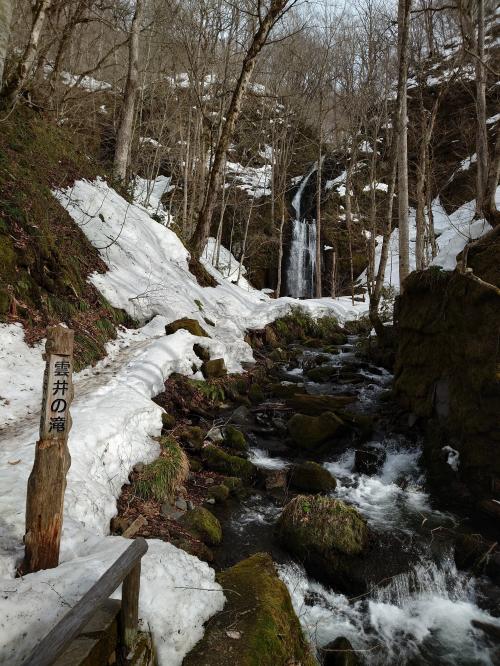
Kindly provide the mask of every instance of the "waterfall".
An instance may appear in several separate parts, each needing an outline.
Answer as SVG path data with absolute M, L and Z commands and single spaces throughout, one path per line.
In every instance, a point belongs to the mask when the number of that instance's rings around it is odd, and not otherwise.
M 308 223 L 302 216 L 301 206 L 303 192 L 310 178 L 317 169 L 317 163 L 310 170 L 302 180 L 292 202 L 292 206 L 295 212 L 295 218 L 292 223 L 292 235 L 289 260 L 287 270 L 287 286 L 289 295 L 296 298 L 313 298 L 316 266 L 316 243 L 317 237 L 315 221 Z

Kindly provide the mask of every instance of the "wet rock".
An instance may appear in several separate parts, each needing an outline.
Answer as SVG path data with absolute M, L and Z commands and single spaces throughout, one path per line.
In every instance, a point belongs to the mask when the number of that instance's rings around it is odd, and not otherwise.
M 336 484 L 336 480 L 323 466 L 311 461 L 308 461 L 297 465 L 292 470 L 290 476 L 290 484 L 294 489 L 305 492 L 318 493 L 325 493 L 335 491 Z
M 205 465 L 210 470 L 231 476 L 239 477 L 249 482 L 255 475 L 256 470 L 253 464 L 249 461 L 241 457 L 232 455 L 213 445 L 207 445 L 202 450 L 202 458 Z
M 356 396 L 342 395 L 328 396 L 303 394 L 301 395 L 295 395 L 287 399 L 286 404 L 298 413 L 313 416 L 318 416 L 326 412 L 335 412 L 349 404 L 351 404 L 357 400 Z
M 207 509 L 202 507 L 198 507 L 184 514 L 180 522 L 185 527 L 197 538 L 204 543 L 210 546 L 221 544 L 222 539 L 222 530 L 218 519 Z
M 176 420 L 174 416 L 165 412 L 163 412 L 161 417 L 162 419 L 162 426 L 164 430 L 170 430 L 174 428 L 176 423 Z
M 213 617 L 207 625 L 203 637 L 183 661 L 183 666 L 283 666 L 317 666 L 292 605 L 288 590 L 278 576 L 271 557 L 267 554 L 259 553 L 218 574 L 217 580 L 223 588 L 227 601 L 222 613 Z M 232 633 L 227 635 L 231 626 Z
M 224 436 L 221 428 L 215 427 L 214 426 L 207 434 L 205 438 L 206 439 L 211 441 L 212 442 L 216 443 L 220 443 L 224 440 Z
M 205 379 L 214 379 L 223 377 L 227 375 L 227 369 L 223 358 L 219 358 L 203 362 L 201 367 L 201 371 Z
M 377 473 L 384 464 L 386 457 L 386 452 L 382 449 L 371 447 L 369 448 L 359 449 L 355 451 L 355 464 L 354 462 L 355 471 L 362 474 L 371 475 Z
M 360 666 L 361 663 L 349 640 L 344 637 L 338 637 L 320 650 L 323 666 Z
M 228 488 L 231 494 L 236 494 L 243 488 L 243 484 L 241 479 L 237 477 L 225 477 L 224 480 L 223 485 Z
M 202 327 L 198 321 L 194 319 L 186 318 L 181 318 L 167 325 L 165 328 L 166 335 L 170 335 L 182 329 L 186 330 L 193 335 L 201 337 L 210 337 Z
M 474 533 L 463 533 L 456 536 L 454 555 L 456 564 L 458 568 L 471 570 L 477 575 L 487 574 L 498 584 L 500 581 L 500 550 L 497 545 L 483 538 L 480 534 Z
M 208 348 L 196 342 L 193 346 L 193 350 L 196 355 L 200 360 L 205 362 L 210 360 L 210 352 Z
M 289 420 L 287 425 L 289 434 L 295 446 L 300 449 L 304 450 L 313 451 L 321 449 L 324 444 L 332 441 L 339 428 L 343 425 L 343 421 L 331 412 L 327 412 L 319 416 L 314 417 L 301 414 L 296 414 Z
M 222 503 L 226 501 L 229 497 L 230 492 L 228 487 L 222 484 L 218 485 L 215 485 L 210 488 L 208 492 L 208 497 L 213 500 L 217 503 Z
M 248 445 L 245 438 L 244 434 L 239 430 L 232 425 L 227 425 L 224 430 L 224 444 L 231 449 L 238 452 L 246 452 L 248 449 Z
M 287 487 L 287 473 L 286 469 L 271 469 L 259 468 L 259 476 L 263 479 L 264 487 L 268 490 L 278 490 L 283 489 Z

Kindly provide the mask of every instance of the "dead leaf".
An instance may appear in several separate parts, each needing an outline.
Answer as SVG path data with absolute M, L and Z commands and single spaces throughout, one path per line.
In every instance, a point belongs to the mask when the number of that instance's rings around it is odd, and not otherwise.
M 226 631 L 226 635 L 230 638 L 235 639 L 237 640 L 241 638 L 241 632 L 237 631 Z
M 21 459 L 19 459 L 15 461 L 8 461 L 8 464 L 12 465 L 16 465 L 20 463 L 21 461 Z

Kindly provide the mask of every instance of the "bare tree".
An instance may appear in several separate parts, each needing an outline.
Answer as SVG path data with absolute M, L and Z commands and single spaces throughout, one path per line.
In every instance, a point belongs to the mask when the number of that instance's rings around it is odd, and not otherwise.
M 144 8 L 144 0 L 136 0 L 136 5 L 131 27 L 129 45 L 129 59 L 127 79 L 117 135 L 114 159 L 114 174 L 116 179 L 122 182 L 126 181 L 132 139 L 136 97 L 138 86 L 139 39 Z
M 37 56 L 40 38 L 45 20 L 46 14 L 52 4 L 53 0 L 38 0 L 34 7 L 33 14 L 33 19 L 29 39 L 18 65 L 13 75 L 7 83 L 2 91 L 2 96 L 5 100 L 7 104 L 14 104 L 21 91 L 22 91 L 33 70 Z
M 258 26 L 243 60 L 241 71 L 234 89 L 215 149 L 214 156 L 208 176 L 208 183 L 203 204 L 199 214 L 196 228 L 192 240 L 193 249 L 197 257 L 201 255 L 209 235 L 212 218 L 220 183 L 224 161 L 236 123 L 240 115 L 243 100 L 255 67 L 257 57 L 266 43 L 270 32 L 286 11 L 296 4 L 297 0 L 272 0 L 266 12 L 262 15 L 262 4 L 259 0 L 257 14 Z

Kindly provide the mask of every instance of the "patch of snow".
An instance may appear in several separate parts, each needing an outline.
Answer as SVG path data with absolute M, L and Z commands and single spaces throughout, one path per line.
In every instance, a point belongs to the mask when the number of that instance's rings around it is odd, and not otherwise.
M 258 198 L 271 195 L 271 189 L 272 167 L 270 163 L 260 167 L 245 166 L 228 160 L 226 163 L 226 172 L 229 179 L 240 189 L 244 191 L 253 198 Z M 230 187 L 230 181 L 225 187 Z
M 161 176 L 157 176 L 155 180 L 144 179 L 138 176 L 134 179 L 133 188 L 133 195 L 135 203 L 143 206 L 150 215 L 155 215 L 168 227 L 172 221 L 168 212 L 164 207 L 161 200 L 164 194 L 171 192 L 176 187 L 171 184 L 171 177 Z

